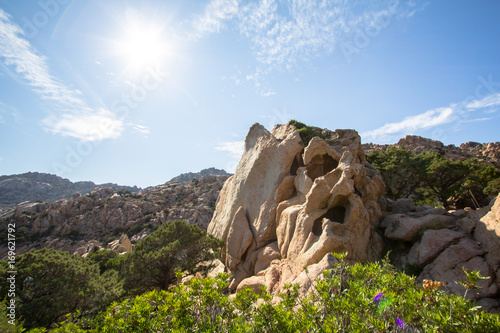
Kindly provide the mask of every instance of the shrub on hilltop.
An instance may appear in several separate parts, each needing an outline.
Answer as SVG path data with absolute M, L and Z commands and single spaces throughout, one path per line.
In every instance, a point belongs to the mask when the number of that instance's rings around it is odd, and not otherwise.
M 305 146 L 307 146 L 313 137 L 319 137 L 323 139 L 327 139 L 327 136 L 324 135 L 320 130 L 320 129 L 314 127 L 308 126 L 306 124 L 299 122 L 295 120 L 290 120 L 288 125 L 294 125 L 292 126 L 296 127 Z

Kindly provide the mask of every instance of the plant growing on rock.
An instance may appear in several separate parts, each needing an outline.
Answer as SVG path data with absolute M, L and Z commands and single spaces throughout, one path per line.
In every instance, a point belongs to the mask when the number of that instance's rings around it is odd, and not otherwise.
M 327 139 L 327 137 L 323 134 L 316 128 L 309 126 L 303 123 L 299 122 L 295 120 L 291 120 L 290 119 L 289 124 L 294 126 L 295 127 L 296 127 L 305 146 L 307 146 L 313 137 L 319 137 L 323 139 Z

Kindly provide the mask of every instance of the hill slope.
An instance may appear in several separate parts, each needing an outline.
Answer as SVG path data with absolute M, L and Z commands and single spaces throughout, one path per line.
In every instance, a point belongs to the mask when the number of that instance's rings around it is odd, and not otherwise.
M 89 181 L 72 182 L 69 180 L 52 174 L 33 172 L 21 174 L 0 176 L 0 208 L 7 208 L 26 201 L 34 202 L 39 201 L 52 202 L 61 199 L 70 197 L 76 193 L 86 194 L 98 187 L 108 187 L 120 190 L 122 189 L 133 192 L 137 192 L 141 189 L 137 187 L 123 186 L 111 183 L 102 184 L 98 185 L 93 182 Z
M 86 194 L 74 194 L 72 198 L 46 203 L 24 203 L 9 211 L 0 215 L 0 259 L 4 258 L 7 252 L 6 228 L 9 223 L 16 223 L 16 254 L 21 254 L 33 249 L 48 247 L 73 253 L 83 254 L 96 246 L 105 246 L 125 233 L 134 241 L 141 239 L 151 232 L 162 223 L 178 219 L 182 219 L 206 229 L 213 214 L 218 194 L 228 176 L 215 176 L 210 175 L 183 183 L 168 183 L 143 190 L 138 193 L 110 188 L 97 188 Z
M 193 173 L 194 172 L 183 173 L 177 176 L 172 178 L 169 182 L 171 183 L 174 182 L 183 183 L 189 181 L 193 179 L 198 179 L 204 176 L 209 175 L 218 175 L 227 176 L 231 175 L 224 170 L 218 169 L 211 167 L 213 168 L 210 168 L 204 169 L 199 172 Z

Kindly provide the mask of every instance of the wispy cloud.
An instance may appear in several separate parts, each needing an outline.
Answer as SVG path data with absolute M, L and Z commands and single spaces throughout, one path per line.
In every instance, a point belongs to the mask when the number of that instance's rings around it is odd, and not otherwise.
M 214 148 L 215 150 L 220 151 L 227 152 L 230 158 L 227 162 L 224 168 L 226 171 L 231 173 L 235 172 L 237 166 L 241 158 L 244 151 L 244 147 L 245 141 L 228 141 L 217 144 Z
M 479 109 L 483 108 L 496 107 L 500 106 L 500 93 L 495 93 L 490 95 L 489 95 L 484 98 L 480 100 L 476 100 L 468 103 L 466 107 L 470 109 Z
M 443 107 L 427 111 L 420 114 L 408 117 L 399 122 L 388 123 L 381 127 L 374 130 L 368 131 L 361 134 L 364 141 L 387 142 L 398 138 L 403 135 L 412 134 L 416 134 L 420 131 L 445 125 L 453 122 L 464 123 L 469 123 L 490 120 L 493 118 L 486 117 L 471 119 L 466 119 L 468 114 L 480 111 L 484 113 L 490 113 L 491 108 L 500 105 L 500 93 L 493 93 L 483 98 L 470 101 L 464 105 L 464 103 L 454 103 L 447 107 Z
M 123 127 L 122 121 L 109 111 L 101 109 L 91 109 L 83 99 L 82 94 L 79 90 L 69 88 L 62 82 L 50 73 L 47 58 L 39 54 L 24 36 L 24 32 L 18 25 L 11 21 L 10 16 L 0 8 L 0 56 L 3 60 L 5 65 L 14 68 L 14 72 L 44 100 L 54 103 L 55 113 L 46 118 L 42 123 L 47 131 L 65 136 L 71 136 L 79 139 L 92 141 L 109 138 L 115 138 L 121 134 Z
M 43 123 L 48 131 L 52 133 L 67 136 L 75 137 L 83 141 L 97 141 L 109 138 L 118 138 L 121 134 L 123 130 L 123 124 L 122 120 L 117 118 L 113 113 L 105 109 L 100 109 L 100 110 L 92 112 L 65 113 L 58 116 L 50 116 L 43 121 Z
M 448 123 L 454 120 L 455 111 L 450 107 L 444 107 L 424 112 L 414 116 L 407 117 L 399 122 L 389 123 L 377 129 L 360 134 L 364 140 L 380 140 L 385 141 L 388 136 L 396 134 L 413 134 L 419 130 L 425 129 Z
M 288 69 L 308 63 L 320 56 L 330 54 L 343 42 L 352 40 L 357 32 L 378 29 L 380 25 L 385 25 L 392 20 L 407 19 L 424 7 L 411 1 L 385 0 L 376 2 L 365 0 L 350 1 L 344 0 L 323 1 L 319 0 L 291 0 L 287 1 L 269 0 L 242 2 L 235 0 L 211 0 L 205 8 L 203 13 L 195 17 L 192 23 L 195 32 L 193 40 L 211 33 L 219 32 L 233 19 L 241 35 L 248 38 L 258 65 L 251 76 L 257 93 L 264 97 L 275 94 L 274 90 L 261 87 L 267 85 L 267 74 L 278 69 Z
M 230 141 L 228 142 L 223 142 L 218 144 L 215 148 L 215 150 L 220 151 L 224 151 L 228 152 L 231 157 L 232 158 L 240 160 L 244 150 L 244 141 Z
M 490 117 L 485 117 L 483 118 L 471 119 L 467 120 L 463 120 L 460 122 L 465 123 L 470 123 L 475 122 L 488 121 L 494 119 Z
M 208 33 L 218 32 L 225 26 L 225 22 L 233 18 L 238 12 L 239 6 L 237 0 L 211 0 L 205 9 L 204 13 L 195 17 L 193 21 L 193 26 L 195 31 L 191 38 L 198 38 Z
M 308 62 L 319 55 L 331 53 L 338 46 L 339 42 L 349 39 L 357 32 L 379 25 L 393 17 L 398 18 L 407 18 L 413 15 L 417 7 L 411 3 L 402 4 L 397 1 L 380 1 L 374 6 L 373 2 L 336 0 L 337 1 L 311 1 L 295 0 L 284 2 L 273 0 L 262 0 L 257 3 L 251 3 L 241 9 L 239 13 L 241 33 L 250 39 L 258 60 L 263 64 L 272 68 L 284 66 L 290 67 L 300 62 Z
M 141 134 L 146 138 L 148 138 L 150 133 L 151 133 L 149 127 L 142 125 L 130 123 L 129 123 L 126 125 L 132 126 L 133 130 Z
M 286 5 L 273 0 L 264 0 L 257 3 L 250 4 L 241 11 L 240 18 L 240 31 L 251 40 L 258 60 L 263 64 L 270 66 L 293 65 L 299 60 L 306 60 L 313 55 L 321 51 L 331 51 L 340 31 L 345 29 L 345 4 L 338 2 L 333 6 L 325 2 L 318 3 L 313 1 L 291 1 Z

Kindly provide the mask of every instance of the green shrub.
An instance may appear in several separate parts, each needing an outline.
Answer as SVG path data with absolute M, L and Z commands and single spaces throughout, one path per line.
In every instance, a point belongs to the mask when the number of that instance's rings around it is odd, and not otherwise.
M 423 152 L 416 155 L 402 148 L 392 147 L 383 152 L 375 151 L 367 154 L 367 160 L 380 171 L 386 186 L 386 196 L 394 200 L 404 197 L 413 197 L 420 204 L 440 205 L 448 209 L 452 207 L 458 208 L 487 205 L 492 197 L 497 195 L 500 190 L 500 171 L 492 166 L 473 158 L 463 161 L 453 161 L 435 152 Z
M 323 139 L 327 139 L 328 137 L 323 134 L 319 131 L 312 127 L 308 126 L 303 123 L 299 122 L 295 120 L 291 120 L 290 119 L 289 124 L 294 126 L 295 127 L 296 127 L 305 146 L 307 146 L 314 136 L 315 137 L 319 137 Z
M 64 252 L 45 248 L 40 250 L 33 250 L 16 257 L 16 310 L 16 314 L 23 319 L 25 328 L 47 327 L 60 320 L 68 313 L 81 309 L 85 314 L 96 313 L 107 306 L 111 301 L 118 298 L 124 293 L 116 272 L 100 275 L 98 266 L 89 260 Z M 0 281 L 6 281 L 8 268 L 7 263 L 4 259 L 0 264 Z M 0 300 L 8 295 L 8 285 L 1 283 L 0 288 Z
M 228 297 L 228 275 L 220 275 L 216 278 L 198 279 L 194 278 L 169 290 L 154 290 L 131 299 L 113 303 L 94 320 L 89 332 L 285 332 L 500 332 L 500 316 L 481 312 L 472 303 L 457 295 L 447 295 L 440 287 L 440 283 L 426 281 L 422 287 L 416 283 L 414 278 L 397 271 L 386 260 L 376 263 L 350 265 L 342 261 L 342 256 L 337 256 L 340 260 L 332 270 L 327 271 L 317 280 L 315 291 L 306 297 L 300 297 L 298 285 L 288 285 L 280 295 L 281 302 L 274 302 L 270 294 L 263 290 L 258 295 L 249 288 L 243 288 L 234 296 Z M 75 325 L 77 321 L 61 325 Z
M 191 225 L 181 220 L 176 220 L 161 225 L 159 228 L 137 243 L 125 266 L 126 289 L 135 293 L 141 293 L 155 288 L 166 289 L 177 279 L 175 273 L 179 270 L 194 273 L 204 268 L 197 263 L 218 257 L 217 250 L 223 245 L 220 241 L 209 235 L 196 225 Z
M 5 333 L 14 333 L 23 332 L 22 323 L 21 323 L 17 320 L 19 316 L 17 314 L 15 319 L 10 318 L 12 317 L 7 316 L 7 305 L 6 300 L 2 300 L 4 301 L 0 301 L 0 332 Z

